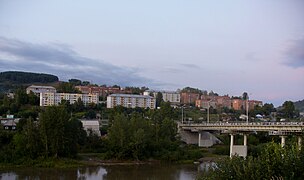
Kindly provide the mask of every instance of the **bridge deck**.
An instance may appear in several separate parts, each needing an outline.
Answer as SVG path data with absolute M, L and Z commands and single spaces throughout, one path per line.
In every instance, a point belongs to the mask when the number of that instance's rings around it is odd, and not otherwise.
M 241 122 L 233 123 L 226 123 L 220 122 L 218 123 L 210 123 L 190 124 L 183 124 L 179 123 L 178 126 L 183 129 L 185 130 L 189 130 L 194 132 L 197 131 L 245 131 L 243 132 L 249 131 L 247 132 L 254 131 L 266 132 L 273 131 L 294 132 L 302 133 L 304 129 L 304 122 L 257 122 L 243 123 L 245 122 L 239 123 Z

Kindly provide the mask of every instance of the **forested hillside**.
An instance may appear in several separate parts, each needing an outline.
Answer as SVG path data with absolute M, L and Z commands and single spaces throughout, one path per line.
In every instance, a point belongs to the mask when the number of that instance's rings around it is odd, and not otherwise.
M 296 102 L 294 102 L 294 104 L 295 108 L 301 112 L 304 112 L 304 99 Z
M 9 71 L 5 72 L 0 72 L 0 92 L 4 92 L 25 86 L 27 86 L 33 84 L 33 83 L 44 84 L 56 82 L 59 80 L 57 76 L 48 74 L 37 73 L 27 72 L 12 71 Z

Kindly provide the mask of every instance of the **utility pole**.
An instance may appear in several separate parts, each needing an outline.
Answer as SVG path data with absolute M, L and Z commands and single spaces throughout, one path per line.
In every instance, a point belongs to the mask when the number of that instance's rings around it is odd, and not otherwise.
M 182 120 L 181 121 L 183 125 L 183 118 L 184 120 L 183 115 L 183 106 L 181 107 L 182 109 Z
M 211 101 L 208 101 L 208 105 L 207 114 L 207 124 L 209 124 L 210 120 L 210 111 L 209 113 L 210 106 L 210 102 L 213 100 L 209 100 Z
M 249 105 L 248 101 L 249 97 L 247 95 L 246 102 L 246 112 L 247 122 L 248 125 L 249 121 L 249 111 L 248 113 L 249 109 Z

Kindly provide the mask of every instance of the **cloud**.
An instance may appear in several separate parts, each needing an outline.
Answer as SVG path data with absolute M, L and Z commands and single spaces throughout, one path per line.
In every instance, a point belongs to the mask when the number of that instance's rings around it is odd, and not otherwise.
M 179 64 L 182 66 L 187 68 L 196 69 L 200 69 L 200 67 L 196 64 Z
M 147 85 L 147 82 L 152 85 L 157 83 L 149 79 L 139 76 L 138 73 L 139 69 L 116 66 L 106 62 L 81 56 L 70 47 L 64 44 L 57 44 L 53 43 L 49 44 L 36 44 L 8 38 L 0 37 L 0 71 L 16 70 L 48 73 L 56 75 L 60 77 L 60 79 L 67 80 L 71 78 L 77 78 L 83 80 L 88 80 L 100 84 L 110 84 L 108 85 L 118 84 L 124 86 L 128 86 Z
M 179 63 L 181 64 L 176 64 L 172 66 L 167 66 L 163 67 L 160 71 L 161 73 L 178 74 L 187 72 L 187 70 L 200 69 L 201 69 L 198 65 L 194 64 L 187 64 Z
M 249 52 L 245 54 L 245 60 L 247 61 L 249 61 L 256 62 L 261 60 L 256 56 L 258 55 L 257 52 Z
M 183 70 L 178 68 L 168 66 L 164 66 L 166 67 L 161 68 L 159 72 L 164 73 L 177 74 L 181 74 L 179 73 L 185 72 Z
M 286 53 L 285 51 L 286 61 L 283 63 L 286 65 L 295 68 L 304 67 L 304 38 L 302 38 L 297 40 L 291 41 L 291 43 L 289 47 L 288 46 Z

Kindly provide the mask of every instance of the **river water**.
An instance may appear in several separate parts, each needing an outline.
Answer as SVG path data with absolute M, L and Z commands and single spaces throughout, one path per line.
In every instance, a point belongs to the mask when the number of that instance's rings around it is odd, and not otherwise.
M 181 165 L 171 164 L 155 164 L 153 165 L 118 165 L 90 167 L 85 167 L 66 169 L 58 169 L 50 168 L 46 169 L 40 168 L 26 168 L 4 169 L 0 169 L 0 179 L 7 180 L 13 180 L 17 179 L 22 180 L 61 180 L 73 180 L 77 179 L 84 180 L 98 180 L 96 179 L 105 180 L 168 180 L 190 180 L 195 179 L 200 169 L 204 168 L 204 165 L 185 164 Z

